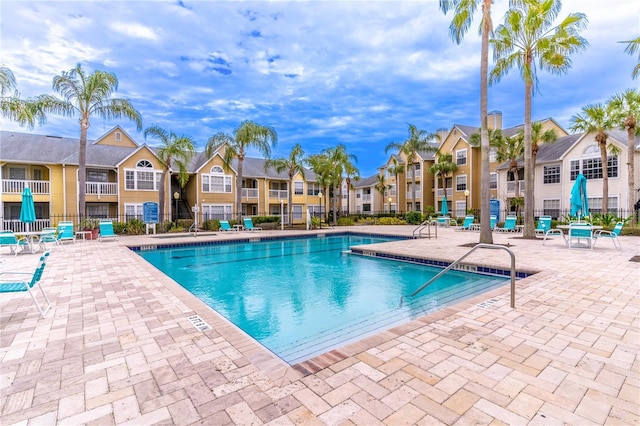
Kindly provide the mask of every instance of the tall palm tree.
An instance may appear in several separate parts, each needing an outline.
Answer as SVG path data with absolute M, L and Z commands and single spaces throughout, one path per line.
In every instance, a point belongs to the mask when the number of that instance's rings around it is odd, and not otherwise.
M 158 126 L 153 126 L 144 130 L 144 138 L 151 137 L 159 141 L 160 144 L 155 153 L 162 165 L 162 176 L 158 186 L 159 202 L 159 217 L 163 224 L 165 218 L 164 213 L 165 199 L 165 184 L 167 175 L 172 166 L 178 167 L 178 180 L 181 187 L 185 186 L 189 178 L 188 169 L 188 164 L 195 154 L 194 144 L 192 138 L 183 135 L 178 137 L 174 132 L 165 130 Z
M 552 26 L 561 11 L 561 2 L 557 0 L 516 0 L 505 15 L 504 22 L 495 30 L 495 36 L 491 41 L 494 47 L 495 66 L 490 75 L 490 83 L 498 82 L 512 68 L 517 66 L 524 81 L 525 94 L 524 129 L 524 157 L 525 179 L 524 228 L 523 237 L 532 239 L 536 238 L 534 223 L 534 195 L 533 191 L 535 172 L 533 165 L 532 147 L 531 102 L 533 91 L 538 87 L 537 69 L 548 71 L 554 74 L 565 74 L 571 66 L 570 55 L 585 48 L 588 42 L 578 34 L 587 24 L 587 17 L 581 13 L 571 13 L 557 25 Z
M 558 137 L 557 133 L 555 129 L 550 129 L 543 131 L 543 127 L 541 122 L 533 122 L 531 130 L 532 154 L 532 161 L 533 167 L 535 167 L 537 158 L 537 154 L 540 148 L 540 144 L 550 144 L 556 141 Z M 521 131 L 522 137 L 524 140 L 524 130 Z
M 634 180 L 635 166 L 635 137 L 640 135 L 640 127 L 637 126 L 637 122 L 640 117 L 640 91 L 636 89 L 629 89 L 621 93 L 614 95 L 610 100 L 608 104 L 612 114 L 614 122 L 627 131 L 627 143 L 628 185 L 628 211 L 633 213 L 634 203 L 634 188 L 635 184 Z M 632 216 L 635 221 L 635 215 Z M 640 43 L 640 37 L 638 42 Z
M 481 185 L 480 196 L 481 200 L 480 221 L 481 227 L 479 243 L 493 244 L 493 237 L 490 225 L 490 209 L 489 205 L 490 193 L 490 144 L 487 121 L 488 109 L 488 73 L 489 37 L 493 30 L 493 26 L 491 18 L 491 6 L 494 0 L 439 0 L 440 9 L 446 14 L 450 10 L 454 10 L 453 18 L 449 28 L 450 37 L 459 45 L 470 27 L 476 10 L 480 7 L 481 15 L 480 32 L 481 36 L 480 75 L 480 114 L 481 136 Z
M 436 154 L 436 162 L 428 169 L 429 173 L 433 174 L 434 176 L 439 175 L 441 179 L 442 187 L 446 196 L 446 177 L 456 171 L 457 167 L 456 163 L 453 160 L 452 154 L 438 151 Z M 437 203 L 437 199 L 435 209 L 438 212 Z
M 210 137 L 205 147 L 205 152 L 207 156 L 211 156 L 214 151 L 222 144 L 226 144 L 223 156 L 223 161 L 226 169 L 230 170 L 233 159 L 237 159 L 236 182 L 236 213 L 238 224 L 242 219 L 242 195 L 243 163 L 246 156 L 246 150 L 250 148 L 255 148 L 268 160 L 271 155 L 271 147 L 277 146 L 277 133 L 273 127 L 260 125 L 252 121 L 247 120 L 242 122 L 233 132 L 233 136 L 222 133 L 218 133 Z
M 288 204 L 289 227 L 293 227 L 293 212 L 292 208 L 293 204 L 293 179 L 296 174 L 300 174 L 304 181 L 306 180 L 305 173 L 304 162 L 306 161 L 302 147 L 297 143 L 292 149 L 288 157 L 283 157 L 271 160 L 267 160 L 265 163 L 265 169 L 272 167 L 279 173 L 286 171 L 288 175 L 289 179 Z
M 396 157 L 392 157 L 392 165 L 387 168 L 389 174 L 394 176 L 396 185 L 396 194 L 398 194 L 398 201 L 399 199 L 399 190 L 400 190 L 399 186 L 400 184 L 398 176 L 405 172 L 405 165 L 400 163 Z
M 93 114 L 105 120 L 120 118 L 127 118 L 135 122 L 138 130 L 142 130 L 142 119 L 140 114 L 133 106 L 129 100 L 120 98 L 112 98 L 112 93 L 118 90 L 118 80 L 115 74 L 106 71 L 96 70 L 89 74 L 77 63 L 76 67 L 53 78 L 53 89 L 62 96 L 63 100 L 49 99 L 50 103 L 44 106 L 45 110 L 53 109 L 67 116 L 79 115 L 80 133 L 78 164 L 78 212 L 81 217 L 85 215 L 86 185 L 86 160 L 87 132 L 90 125 L 90 119 Z
M 374 184 L 374 189 L 380 193 L 382 202 L 381 210 L 379 211 L 384 211 L 385 197 L 385 193 L 389 188 L 389 186 L 386 180 L 386 177 L 384 173 L 381 173 L 377 175 L 377 179 L 375 185 Z
M 350 196 L 352 185 L 352 179 L 358 181 L 360 178 L 359 170 L 350 162 L 345 165 L 344 171 L 347 189 L 347 215 L 349 214 L 350 202 Z
M 599 104 L 588 105 L 582 108 L 582 114 L 578 114 L 572 117 L 570 129 L 575 132 L 595 133 L 595 139 L 600 149 L 603 185 L 602 204 L 603 213 L 607 213 L 608 209 L 608 174 L 607 151 L 607 142 L 608 136 L 606 132 L 614 128 L 616 124 L 605 105 L 598 103 Z
M 411 124 L 408 124 L 409 130 L 407 139 L 400 143 L 396 142 L 392 142 L 387 145 L 385 149 L 385 154 L 390 150 L 397 150 L 405 155 L 407 159 L 407 165 L 411 167 L 412 173 L 412 203 L 411 207 L 412 211 L 415 211 L 415 186 L 416 188 L 415 163 L 418 158 L 419 152 L 436 152 L 437 148 L 433 147 L 429 141 L 439 139 L 438 133 L 433 132 L 429 132 L 422 130 Z
M 326 212 L 326 202 L 328 194 L 328 188 L 330 183 L 329 164 L 328 158 L 322 154 L 314 154 L 307 158 L 307 162 L 316 176 L 316 182 L 320 189 L 324 199 L 321 199 L 321 202 L 325 207 Z M 322 209 L 320 209 L 319 215 L 322 216 Z
M 520 198 L 519 177 L 519 172 L 521 168 L 519 162 L 523 155 L 524 151 L 524 138 L 523 134 L 518 134 L 509 138 L 501 136 L 501 135 L 492 140 L 492 146 L 495 150 L 496 156 L 496 161 L 500 163 L 504 162 L 508 162 L 507 173 L 511 173 L 514 178 L 514 198 Z M 526 187 L 528 192 L 528 187 Z
M 36 123 L 41 125 L 46 122 L 46 107 L 49 106 L 49 111 L 54 112 L 64 108 L 56 104 L 55 99 L 48 95 L 41 95 L 35 98 L 25 99 L 21 99 L 17 87 L 17 83 L 13 73 L 8 67 L 0 67 L 0 114 L 5 117 L 22 125 L 29 129 L 33 129 Z
M 624 41 L 621 43 L 627 43 L 627 47 L 625 49 L 625 53 L 628 53 L 630 55 L 634 55 L 637 51 L 638 55 L 638 62 L 633 69 L 632 74 L 633 79 L 636 79 L 640 74 L 640 36 L 632 40 Z
M 332 202 L 333 220 L 334 224 L 337 222 L 335 195 L 338 191 L 337 188 L 342 182 L 344 178 L 345 169 L 354 169 L 356 174 L 358 172 L 354 163 L 358 162 L 356 156 L 348 153 L 344 144 L 340 144 L 333 148 L 324 149 L 321 154 L 325 156 L 326 159 L 324 163 L 324 172 L 328 178 L 329 188 L 334 190 L 333 192 L 334 196 L 331 198 Z

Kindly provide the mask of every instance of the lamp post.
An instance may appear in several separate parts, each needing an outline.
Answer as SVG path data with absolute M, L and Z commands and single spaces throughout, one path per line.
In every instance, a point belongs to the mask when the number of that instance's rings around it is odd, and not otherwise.
M 465 216 L 466 216 L 468 208 L 468 198 L 470 194 L 470 192 L 468 189 L 464 191 L 465 199 Z
M 321 190 L 318 194 L 319 200 L 319 212 L 320 224 L 319 228 L 321 228 L 322 220 L 322 210 L 321 208 L 322 204 L 322 200 L 323 194 Z
M 177 190 L 175 193 L 174 191 L 173 197 L 175 201 L 175 214 L 174 212 L 175 218 L 176 223 L 178 219 L 178 201 L 180 197 L 180 194 Z M 162 220 L 164 220 L 163 218 Z
M 392 199 L 390 196 L 388 199 L 389 208 L 389 212 L 391 215 L 391 205 Z

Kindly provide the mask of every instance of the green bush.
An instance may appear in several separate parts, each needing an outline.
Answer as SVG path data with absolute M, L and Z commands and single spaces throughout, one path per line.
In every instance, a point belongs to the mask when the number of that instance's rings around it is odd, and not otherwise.
M 279 223 L 280 221 L 280 217 L 278 216 L 256 216 L 251 218 L 253 222 L 255 226 L 256 225 L 264 223 Z
M 410 224 L 417 225 L 421 223 L 422 221 L 422 216 L 421 212 L 415 211 L 410 211 L 412 212 L 407 212 L 405 216 L 406 221 Z
M 135 218 L 130 220 L 129 221 L 126 225 L 126 233 L 129 235 L 141 235 L 145 233 L 146 231 L 146 225 L 140 220 Z
M 353 219 L 349 217 L 342 217 L 338 219 L 337 225 L 340 226 L 353 226 L 355 223 Z
M 114 233 L 119 234 L 125 234 L 126 232 L 126 223 L 122 222 L 113 222 L 113 225 Z
M 205 220 L 202 225 L 202 229 L 209 231 L 218 231 L 220 228 L 220 221 L 216 219 L 212 219 L 210 220 Z
M 377 224 L 380 225 L 402 225 L 406 224 L 406 221 L 402 219 L 394 217 L 382 217 L 377 220 Z

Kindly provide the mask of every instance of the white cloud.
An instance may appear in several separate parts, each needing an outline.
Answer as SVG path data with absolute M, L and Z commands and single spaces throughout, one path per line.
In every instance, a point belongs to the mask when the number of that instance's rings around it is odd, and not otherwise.
M 152 29 L 143 25 L 136 23 L 132 23 L 117 21 L 109 23 L 109 28 L 113 31 L 124 35 L 129 37 L 155 41 L 159 39 L 159 35 Z

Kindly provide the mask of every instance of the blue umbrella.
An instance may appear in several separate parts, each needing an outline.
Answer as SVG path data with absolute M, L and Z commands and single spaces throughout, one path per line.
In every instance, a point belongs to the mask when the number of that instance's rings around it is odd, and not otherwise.
M 449 213 L 448 209 L 446 196 L 445 195 L 442 199 L 441 204 L 441 215 L 445 216 Z
M 571 201 L 570 199 L 571 210 L 570 214 L 573 216 L 578 216 L 578 220 L 582 216 L 588 216 L 589 214 L 587 192 L 586 186 L 587 180 L 583 174 L 578 174 L 578 175 L 574 184 L 571 191 Z
M 32 193 L 29 187 L 25 187 L 22 193 L 22 201 L 20 214 L 19 218 L 21 222 L 27 223 L 27 231 L 29 228 L 28 224 L 32 223 L 36 221 L 36 217 L 34 204 L 33 197 Z

